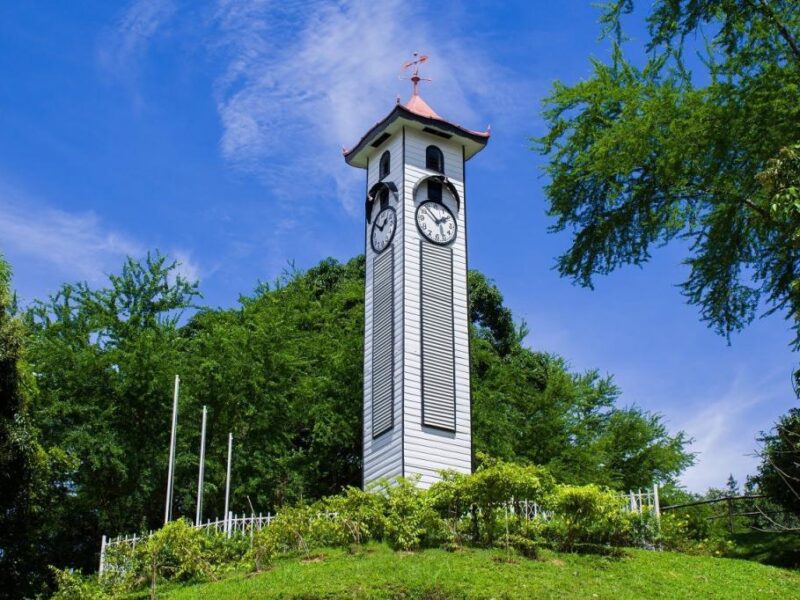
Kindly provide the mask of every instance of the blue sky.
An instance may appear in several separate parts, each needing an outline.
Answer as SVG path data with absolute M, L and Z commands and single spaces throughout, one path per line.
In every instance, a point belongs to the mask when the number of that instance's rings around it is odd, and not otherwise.
M 15 269 L 15 285 L 24 302 L 46 295 L 64 281 L 87 280 L 98 285 L 130 255 L 139 256 L 155 248 L 181 260 L 185 274 L 199 278 L 208 305 L 231 306 L 260 281 L 274 279 L 291 260 L 305 268 L 330 255 L 343 261 L 361 252 L 363 172 L 345 166 L 340 153 L 411 90 L 398 69 L 415 49 L 430 55 L 422 95 L 440 115 L 474 129 L 493 126 L 489 147 L 467 165 L 470 264 L 495 279 L 517 317 L 528 321 L 530 347 L 563 354 L 575 369 L 597 368 L 613 375 L 623 391 L 622 402 L 661 413 L 672 430 L 687 430 L 700 457 L 682 479 L 691 490 L 722 485 L 731 471 L 741 481 L 756 466 L 754 437 L 793 404 L 789 378 L 796 358 L 789 350 L 790 333 L 780 315 L 761 320 L 728 343 L 699 323 L 697 310 L 685 304 L 676 286 L 686 275 L 679 244 L 660 249 L 645 268 L 629 267 L 597 280 L 595 291 L 574 286 L 553 272 L 554 258 L 567 247 L 569 237 L 547 233 L 541 158 L 529 150 L 529 137 L 544 132 L 538 110 L 554 79 L 570 83 L 590 75 L 589 57 L 607 58 L 609 46 L 599 40 L 598 12 L 587 2 L 387 2 L 227 0 L 206 3 L 142 0 L 130 3 L 90 2 L 3 3 L 0 10 L 0 245 Z M 641 44 L 644 32 L 633 25 L 631 47 Z

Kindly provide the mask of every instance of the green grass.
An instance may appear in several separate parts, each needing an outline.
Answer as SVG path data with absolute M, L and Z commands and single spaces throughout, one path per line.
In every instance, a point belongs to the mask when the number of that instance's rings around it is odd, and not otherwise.
M 279 559 L 270 570 L 257 575 L 239 575 L 217 582 L 166 590 L 169 598 L 235 599 L 244 598 L 425 598 L 429 599 L 466 598 L 800 598 L 800 573 L 743 560 L 681 555 L 676 553 L 628 550 L 625 558 L 548 553 L 536 561 L 515 556 L 509 563 L 501 550 L 467 550 L 451 553 L 441 550 L 428 550 L 416 553 L 397 553 L 381 545 L 372 545 L 360 554 L 350 555 L 340 550 L 325 549 L 312 560 L 289 558 Z

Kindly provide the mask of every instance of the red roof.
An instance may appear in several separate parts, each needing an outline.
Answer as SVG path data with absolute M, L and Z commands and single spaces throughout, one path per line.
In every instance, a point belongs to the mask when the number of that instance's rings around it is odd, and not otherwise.
M 406 108 L 415 113 L 430 118 L 442 120 L 440 116 L 417 94 L 413 94 L 409 101 L 405 105 Z
M 427 104 L 416 91 L 405 105 L 398 103 L 386 117 L 374 125 L 359 141 L 352 149 L 343 149 L 343 154 L 348 164 L 355 153 L 359 152 L 377 133 L 385 128 L 397 118 L 402 116 L 420 121 L 427 125 L 438 126 L 442 129 L 453 134 L 464 137 L 482 146 L 486 144 L 490 136 L 490 131 L 481 132 L 470 130 L 442 118 Z

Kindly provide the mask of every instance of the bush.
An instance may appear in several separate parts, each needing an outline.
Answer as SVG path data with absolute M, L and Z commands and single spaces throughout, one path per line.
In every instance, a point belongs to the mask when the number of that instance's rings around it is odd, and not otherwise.
M 548 507 L 553 513 L 551 519 L 544 524 L 542 535 L 558 549 L 571 551 L 579 544 L 600 544 L 620 546 L 630 543 L 632 529 L 630 516 L 623 513 L 625 501 L 617 492 L 602 489 L 595 485 L 575 486 L 561 485 L 556 487 L 548 500 Z
M 384 482 L 382 489 L 386 499 L 385 539 L 392 548 L 408 551 L 418 549 L 423 545 L 427 547 L 438 545 L 448 540 L 448 529 L 442 519 L 432 505 L 431 496 L 418 488 L 415 481 L 403 478 L 399 478 L 391 482 Z
M 521 555 L 530 559 L 536 559 L 539 555 L 539 547 L 534 540 L 519 534 L 509 535 L 509 544 Z
M 386 497 L 382 495 L 363 491 L 353 487 L 348 487 L 341 494 L 324 499 L 317 505 L 321 512 L 336 515 L 328 520 L 332 526 L 329 533 L 332 537 L 326 545 L 349 547 L 353 545 L 360 545 L 372 540 L 378 540 L 383 538 L 385 530 L 386 520 L 385 512 L 386 506 Z
M 497 516 L 498 509 L 514 499 L 540 502 L 550 491 L 555 483 L 552 476 L 542 467 L 509 463 L 484 457 L 481 466 L 471 475 L 450 472 L 443 474 L 443 480 L 431 487 L 429 493 L 433 504 L 442 514 L 456 520 L 461 518 L 467 508 L 472 510 L 472 538 L 490 547 L 498 535 L 504 531 L 505 523 L 500 526 Z
M 715 545 L 707 540 L 689 540 L 688 524 L 669 515 L 662 519 L 661 539 L 655 515 L 624 512 L 626 500 L 617 493 L 594 485 L 576 486 L 558 485 L 544 468 L 486 460 L 473 475 L 445 473 L 442 480 L 425 492 L 417 487 L 417 480 L 401 478 L 378 483 L 370 493 L 352 487 L 310 505 L 286 507 L 267 526 L 250 536 L 235 535 L 229 538 L 221 534 L 194 529 L 187 521 L 172 522 L 133 549 L 130 545 L 113 545 L 106 554 L 108 570 L 102 579 L 103 589 L 86 587 L 86 594 L 108 592 L 114 595 L 149 586 L 154 588 L 159 579 L 179 581 L 214 579 L 222 569 L 236 569 L 244 559 L 256 572 L 268 568 L 279 555 L 300 552 L 308 556 L 313 549 L 329 546 L 351 549 L 372 541 L 384 541 L 398 551 L 440 546 L 456 551 L 465 540 L 477 544 L 501 547 L 535 559 L 543 545 L 559 550 L 617 555 L 619 545 L 653 546 L 660 538 L 667 547 L 692 552 L 707 551 Z M 60 575 L 62 598 L 80 597 L 85 582 L 73 575 Z M 539 503 L 546 513 L 532 519 L 516 510 L 523 500 Z
M 255 571 L 259 572 L 271 566 L 278 552 L 278 545 L 275 534 L 275 531 L 270 525 L 256 532 L 253 537 L 253 543 L 246 557 L 252 565 Z
M 204 581 L 216 579 L 221 572 L 235 569 L 242 561 L 249 545 L 249 540 L 239 536 L 228 538 L 223 534 L 196 529 L 186 519 L 171 522 L 138 544 L 115 544 L 107 548 L 105 557 L 106 569 L 101 579 L 102 588 L 113 595 L 149 586 L 153 588 L 159 580 L 176 581 Z
M 685 514 L 665 513 L 661 519 L 660 540 L 663 548 L 695 555 L 722 556 L 728 554 L 734 549 L 735 545 L 732 540 L 727 539 L 726 534 L 721 535 L 710 532 L 707 537 L 700 537 L 696 534 L 700 531 L 695 527 L 695 520 Z
M 55 600 L 105 600 L 111 598 L 101 588 L 97 581 L 97 578 L 92 576 L 87 577 L 76 573 L 51 567 L 55 579 L 56 591 L 52 597 Z

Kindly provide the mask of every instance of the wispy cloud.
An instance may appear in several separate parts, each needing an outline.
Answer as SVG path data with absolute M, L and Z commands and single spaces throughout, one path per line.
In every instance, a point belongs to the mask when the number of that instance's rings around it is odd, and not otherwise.
M 223 130 L 220 146 L 223 156 L 235 166 L 260 175 L 272 188 L 294 193 L 296 200 L 299 180 L 306 194 L 333 182 L 342 206 L 353 212 L 358 204 L 353 189 L 361 184 L 361 175 L 345 167 L 338 150 L 355 142 L 364 131 L 392 108 L 393 92 L 408 96 L 409 84 L 398 80 L 400 63 L 410 57 L 411 51 L 421 49 L 433 57 L 425 74 L 436 80 L 429 99 L 451 118 L 478 127 L 486 124 L 483 120 L 510 97 L 500 69 L 470 47 L 453 28 L 443 35 L 439 20 L 424 18 L 424 6 L 413 2 L 393 0 L 378 3 L 366 1 L 279 3 L 260 1 L 241 2 L 221 1 L 216 16 L 221 50 L 227 57 L 227 68 L 217 81 L 217 104 Z M 485 85 L 491 71 L 494 85 Z
M 127 256 L 142 257 L 149 249 L 142 241 L 109 226 L 93 211 L 74 213 L 55 208 L 16 187 L 0 182 L 0 251 L 6 254 L 13 254 L 18 260 L 42 270 L 44 266 L 54 269 L 66 280 L 86 280 L 96 284 L 104 279 L 108 273 L 118 271 Z M 180 248 L 169 249 L 167 254 L 179 262 L 178 272 L 190 280 L 198 280 L 203 271 L 190 252 Z
M 212 12 L 178 12 L 174 0 L 135 0 L 121 16 L 114 30 L 102 39 L 101 65 L 128 80 L 135 79 L 136 65 L 153 39 L 182 26 L 183 17 L 195 20 L 218 71 L 213 92 L 221 125 L 220 153 L 229 164 L 262 180 L 279 200 L 290 201 L 294 214 L 318 211 L 319 202 L 334 198 L 349 212 L 356 213 L 362 174 L 344 165 L 339 152 L 343 146 L 353 145 L 366 129 L 389 111 L 397 93 L 405 100 L 411 87 L 398 79 L 400 65 L 417 49 L 431 56 L 425 74 L 435 81 L 424 93 L 431 104 L 450 119 L 476 128 L 506 119 L 534 96 L 480 50 L 473 31 L 470 36 L 459 30 L 457 15 L 450 18 L 445 32 L 441 26 L 444 7 L 433 8 L 415 0 L 345 0 L 334 2 L 327 0 L 218 0 Z
M 153 39 L 175 15 L 177 8 L 175 0 L 136 0 L 129 5 L 112 27 L 108 28 L 100 38 L 97 53 L 97 59 L 100 67 L 114 79 L 127 88 L 131 95 L 134 107 L 139 110 L 145 102 L 138 88 L 139 72 L 142 57 Z
M 122 233 L 114 231 L 104 226 L 100 218 L 93 212 L 75 214 L 54 208 L 32 197 L 25 192 L 0 182 L 0 245 L 5 252 L 12 252 L 55 267 L 65 276 L 96 281 L 113 265 L 117 268 L 126 255 L 140 255 L 144 250 L 141 244 Z
M 684 403 L 683 410 L 692 415 L 679 427 L 695 440 L 691 450 L 699 453 L 697 464 L 686 471 L 680 480 L 691 490 L 700 492 L 712 486 L 721 488 L 730 472 L 743 484 L 746 475 L 755 473 L 758 460 L 754 454 L 759 429 L 768 429 L 771 423 L 764 413 L 763 407 L 783 405 L 782 399 L 787 398 L 788 379 L 785 372 L 777 371 L 759 376 L 743 372 L 739 373 L 721 393 L 713 397 Z M 703 407 L 693 413 L 693 407 Z

